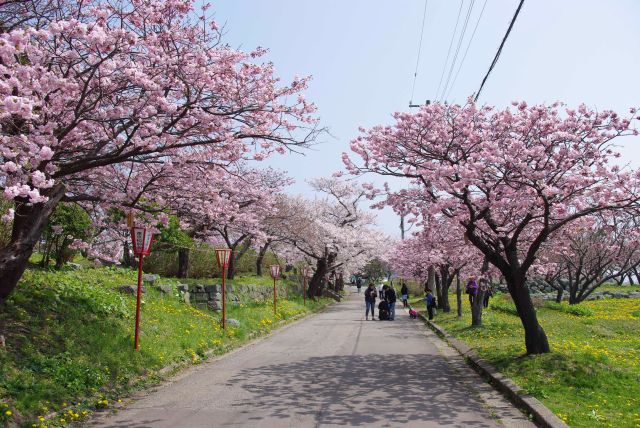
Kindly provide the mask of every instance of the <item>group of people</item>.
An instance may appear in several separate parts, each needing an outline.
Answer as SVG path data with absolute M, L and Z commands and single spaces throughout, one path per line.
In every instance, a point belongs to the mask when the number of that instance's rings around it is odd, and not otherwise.
M 377 291 L 373 283 L 369 283 L 364 293 L 365 301 L 365 319 L 369 321 L 369 312 L 371 315 L 371 320 L 375 320 L 375 307 L 376 299 L 380 298 L 380 302 L 378 306 L 378 320 L 395 320 L 395 307 L 397 300 L 397 294 L 393 284 L 389 285 L 381 285 Z M 484 291 L 483 298 L 483 303 L 484 309 L 488 307 L 490 298 L 493 294 L 488 281 L 484 280 L 476 281 L 476 276 L 470 276 L 466 286 L 466 294 L 468 294 L 470 303 L 472 306 L 480 291 Z M 426 288 L 424 300 L 429 320 L 433 320 L 434 315 L 437 305 L 437 300 L 430 288 Z M 403 308 L 408 308 L 411 316 L 412 312 L 417 315 L 416 311 L 411 308 L 408 302 L 409 293 L 407 285 L 403 283 L 400 291 Z M 355 283 L 359 293 L 362 286 L 361 278 L 358 278 Z
M 379 290 L 376 290 L 374 283 L 370 283 L 365 291 L 365 319 L 369 321 L 369 313 L 371 313 L 371 320 L 375 320 L 375 306 L 376 300 L 379 296 L 380 301 L 378 308 L 378 320 L 394 320 L 396 313 L 395 308 L 398 296 L 394 286 L 385 284 L 380 286 Z M 404 308 L 408 308 L 408 289 L 405 283 L 402 285 L 400 297 Z
M 492 290 L 489 284 L 489 281 L 482 279 L 478 283 L 475 276 L 471 276 L 468 281 L 466 285 L 466 294 L 468 294 L 469 298 L 470 305 L 473 306 L 474 302 L 478 295 L 480 290 L 484 292 L 483 299 L 483 307 L 488 308 L 490 299 L 493 294 Z

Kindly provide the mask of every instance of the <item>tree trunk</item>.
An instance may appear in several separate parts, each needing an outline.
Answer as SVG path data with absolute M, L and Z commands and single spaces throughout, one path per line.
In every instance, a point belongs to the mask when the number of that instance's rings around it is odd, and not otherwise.
M 271 241 L 267 240 L 265 244 L 261 247 L 257 256 L 256 263 L 256 275 L 258 276 L 262 276 L 263 274 L 263 266 L 262 266 L 266 253 L 271 242 Z
M 428 269 L 427 289 L 428 288 L 432 290 L 430 291 L 434 291 L 435 287 L 435 270 L 433 266 L 429 266 Z
M 634 278 L 633 280 L 633 275 L 630 271 L 628 274 L 629 284 L 631 285 L 635 285 Z
M 443 305 L 442 284 L 442 279 L 439 273 L 436 273 L 435 276 L 436 291 L 437 303 L 437 308 L 439 309 L 443 309 Z
M 178 267 L 177 278 L 187 278 L 188 274 L 190 249 L 186 248 L 178 248 Z
M 328 267 L 326 258 L 325 257 L 317 259 L 316 268 L 314 274 L 309 282 L 307 293 L 307 297 L 314 298 L 321 295 L 322 282 L 327 272 Z
M 471 306 L 472 316 L 472 326 L 481 326 L 482 324 L 483 302 L 484 302 L 485 290 L 479 287 L 477 293 Z
M 507 284 L 510 294 L 513 299 L 525 332 L 525 342 L 527 354 L 539 354 L 551 352 L 546 334 L 537 319 L 537 315 L 530 296 L 528 288 L 525 287 L 525 278 L 513 272 L 508 278 L 505 274 Z
M 458 317 L 462 317 L 462 293 L 460 277 L 459 272 L 456 275 L 456 295 L 457 309 L 457 313 Z
M 64 195 L 65 187 L 60 182 L 43 194 L 49 198 L 45 203 L 30 204 L 24 199 L 17 201 L 15 211 L 11 240 L 4 248 L 0 249 L 0 306 L 16 286 L 24 271 L 35 246 L 38 241 L 49 218 Z
M 232 247 L 232 253 L 229 259 L 229 265 L 227 269 L 227 273 L 226 278 L 230 280 L 234 279 L 236 271 L 237 262 L 235 253 L 236 251 L 236 246 Z
M 561 303 L 564 291 L 563 287 L 560 286 L 557 290 L 557 291 L 556 300 L 555 298 L 556 303 Z
M 451 308 L 450 309 L 449 294 L 449 289 L 452 283 L 453 278 L 449 271 L 449 266 L 444 266 L 440 268 L 441 272 L 441 278 L 442 282 L 441 287 L 441 293 L 442 295 L 440 308 L 446 313 L 450 312 Z
M 123 246 L 122 261 L 123 266 L 133 268 L 137 267 L 136 266 L 136 259 L 131 252 L 129 248 L 129 240 L 125 238 Z

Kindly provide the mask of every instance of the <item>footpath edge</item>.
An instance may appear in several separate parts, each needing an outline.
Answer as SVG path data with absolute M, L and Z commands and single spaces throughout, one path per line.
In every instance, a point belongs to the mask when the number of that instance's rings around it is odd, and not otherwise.
M 489 363 L 477 355 L 475 351 L 466 344 L 450 335 L 441 327 L 435 323 L 427 319 L 424 314 L 418 312 L 418 315 L 430 329 L 434 331 L 438 336 L 447 342 L 464 358 L 468 365 L 485 378 L 489 380 L 492 385 L 518 407 L 524 410 L 532 416 L 535 423 L 540 426 L 546 428 L 567 428 L 570 427 L 541 402 L 535 398 L 526 393 L 517 385 L 512 380 L 501 373 Z

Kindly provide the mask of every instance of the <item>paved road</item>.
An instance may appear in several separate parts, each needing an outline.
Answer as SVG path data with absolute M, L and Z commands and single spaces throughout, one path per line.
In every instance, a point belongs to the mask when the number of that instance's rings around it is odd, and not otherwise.
M 465 366 L 460 357 L 418 321 L 410 319 L 403 309 L 397 309 L 396 321 L 364 321 L 363 296 L 352 292 L 346 301 L 227 356 L 191 369 L 128 405 L 124 410 L 95 422 L 92 426 L 116 428 L 169 427 L 319 427 L 350 426 L 403 427 L 489 427 L 504 426 L 533 427 L 522 415 Z

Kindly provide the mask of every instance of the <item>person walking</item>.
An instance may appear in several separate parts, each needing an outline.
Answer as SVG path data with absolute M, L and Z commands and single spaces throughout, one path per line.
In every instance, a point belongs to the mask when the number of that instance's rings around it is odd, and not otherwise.
M 482 287 L 482 291 L 484 291 L 483 303 L 484 309 L 488 308 L 489 304 L 490 297 L 493 295 L 492 289 L 490 284 L 489 281 L 485 281 L 481 286 Z
M 392 285 L 386 289 L 385 293 L 385 297 L 389 306 L 389 310 L 390 320 L 394 320 L 395 316 L 395 307 L 397 299 L 397 295 L 394 287 Z
M 385 298 L 384 294 L 386 290 L 386 286 L 385 284 L 381 284 L 379 288 L 379 296 L 380 300 L 385 300 Z
M 469 301 L 471 306 L 472 306 L 479 289 L 478 283 L 476 281 L 474 276 L 471 276 L 468 281 L 466 285 L 466 292 L 469 296 Z
M 371 320 L 374 320 L 375 315 L 374 311 L 376 298 L 377 296 L 377 292 L 373 283 L 370 283 L 364 293 L 366 310 L 365 311 L 365 316 L 368 321 L 369 310 L 371 313 Z
M 361 291 L 362 284 L 362 280 L 359 276 L 356 280 L 356 282 L 357 292 L 360 293 Z
M 406 284 L 407 283 L 403 283 L 401 289 L 401 297 L 403 304 L 403 308 L 407 308 L 409 307 L 408 300 L 408 288 Z
M 430 288 L 426 288 L 426 295 L 424 299 L 425 302 L 429 320 L 433 320 L 434 311 L 435 303 L 435 299 Z

